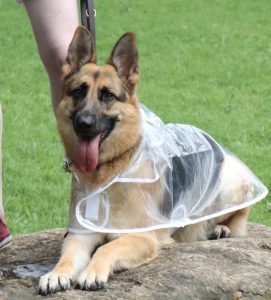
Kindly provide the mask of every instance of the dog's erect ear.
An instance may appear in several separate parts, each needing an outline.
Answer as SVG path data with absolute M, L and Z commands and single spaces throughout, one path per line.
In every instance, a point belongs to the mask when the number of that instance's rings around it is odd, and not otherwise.
M 129 84 L 128 89 L 133 88 L 136 84 L 139 78 L 138 57 L 138 53 L 136 45 L 136 39 L 134 33 L 128 32 L 121 37 L 116 44 L 113 49 L 110 57 L 107 61 L 107 63 L 113 65 L 116 69 L 119 76 L 124 82 Z
M 96 63 L 96 57 L 94 43 L 92 37 L 90 33 L 85 27 L 79 26 L 76 30 L 68 49 L 68 54 L 65 61 L 63 68 L 62 67 L 64 77 L 72 73 L 76 72 L 84 65 L 88 63 Z

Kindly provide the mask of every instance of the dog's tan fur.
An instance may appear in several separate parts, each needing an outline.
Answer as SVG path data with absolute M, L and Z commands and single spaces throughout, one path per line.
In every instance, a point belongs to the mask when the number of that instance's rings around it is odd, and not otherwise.
M 135 89 L 139 78 L 136 46 L 134 34 L 130 33 L 125 34 L 116 44 L 106 65 L 98 68 L 91 35 L 83 28 L 79 26 L 70 46 L 66 62 L 63 68 L 63 96 L 56 112 L 59 132 L 67 155 L 71 160 L 75 160 L 75 150 L 77 139 L 70 116 L 73 111 L 80 109 L 90 110 L 98 114 L 117 115 L 119 120 L 111 134 L 103 141 L 99 149 L 99 160 L 97 168 L 92 172 L 83 172 L 75 167 L 76 174 L 89 190 L 93 190 L 107 182 L 127 167 L 140 142 L 140 132 L 141 124 L 138 100 L 135 94 Z M 71 281 L 77 284 L 83 289 L 94 289 L 102 287 L 108 279 L 109 274 L 116 270 L 133 268 L 149 261 L 156 257 L 161 246 L 173 242 L 168 230 L 159 230 L 141 234 L 130 234 L 124 235 L 95 233 L 90 235 L 68 234 L 64 241 L 61 257 L 53 271 L 42 277 L 40 281 L 40 293 L 45 295 L 63 289 L 69 288 Z M 187 242 L 207 239 L 212 231 L 219 237 L 222 232 L 236 236 L 241 236 L 245 234 L 248 209 L 244 209 L 239 211 L 208 221 L 178 229 L 173 235 L 174 239 Z M 145 211 L 145 207 L 139 204 L 140 193 L 129 184 L 124 188 L 121 183 L 114 183 L 109 190 L 112 210 L 119 213 L 116 219 L 111 219 L 110 222 L 124 228 L 127 223 L 132 224 L 128 213 L 137 210 L 137 217 L 132 220 L 135 226 L 141 225 L 143 221 L 148 219 Z M 234 158 L 226 157 L 222 171 L 222 178 L 230 179 L 231 188 L 225 186 L 218 202 L 231 201 L 238 203 L 250 192 L 250 188 L 246 183 L 243 176 L 244 171 Z M 104 85 L 120 97 L 121 101 L 104 104 L 98 98 L 99 91 Z M 89 88 L 86 98 L 79 103 L 75 103 L 70 95 L 70 91 L 76 88 L 85 82 Z M 152 193 L 158 204 L 161 200 L 162 191 L 153 189 Z M 72 202 L 76 200 L 77 188 L 74 180 L 72 188 Z M 151 168 L 146 161 L 145 168 L 140 171 L 148 173 Z M 235 187 L 234 194 L 227 192 Z

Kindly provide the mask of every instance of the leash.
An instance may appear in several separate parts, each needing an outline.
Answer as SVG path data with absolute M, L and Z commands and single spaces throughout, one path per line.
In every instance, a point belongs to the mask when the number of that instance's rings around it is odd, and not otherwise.
M 94 44 L 94 48 L 96 48 L 96 42 L 95 27 L 95 23 L 96 9 L 95 11 L 93 0 L 80 0 L 80 1 L 81 21 L 82 25 L 88 29 L 92 36 Z M 65 172 L 72 173 L 71 171 L 71 167 L 73 162 L 69 160 L 65 157 L 63 167 Z M 1 111 L 1 105 L 0 107 L 0 113 Z
M 95 27 L 95 23 L 96 9 L 95 11 L 93 0 L 80 0 L 81 14 L 81 21 L 83 26 L 87 28 L 90 32 L 92 36 L 94 43 L 94 48 L 96 45 L 96 40 Z

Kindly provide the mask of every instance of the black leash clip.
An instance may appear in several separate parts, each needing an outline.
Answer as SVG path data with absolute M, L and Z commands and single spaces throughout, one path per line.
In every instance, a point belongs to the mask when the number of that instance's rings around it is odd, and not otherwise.
M 70 173 L 71 173 L 71 167 L 73 162 L 65 159 L 64 160 L 63 168 L 65 172 Z

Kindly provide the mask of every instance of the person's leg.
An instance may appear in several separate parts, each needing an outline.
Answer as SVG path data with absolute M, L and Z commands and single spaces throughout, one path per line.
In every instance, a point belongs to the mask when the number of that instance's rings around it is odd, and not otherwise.
M 9 230 L 6 224 L 4 213 L 3 205 L 2 200 L 2 115 L 1 104 L 0 106 L 0 250 L 1 250 L 10 244 L 11 244 L 12 238 L 10 234 Z
M 45 67 L 49 77 L 51 88 L 52 102 L 54 111 L 60 100 L 61 94 L 61 68 L 66 57 L 69 44 L 71 41 L 74 33 L 79 23 L 77 5 L 77 0 L 23 0 L 26 9 L 32 26 L 41 59 Z
M 2 113 L 1 104 L 0 107 L 0 220 L 4 220 L 2 221 L 5 222 L 4 212 L 2 200 L 2 130 L 3 126 Z

